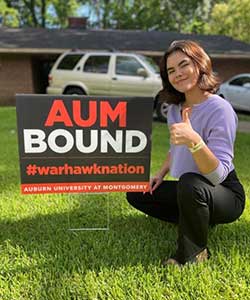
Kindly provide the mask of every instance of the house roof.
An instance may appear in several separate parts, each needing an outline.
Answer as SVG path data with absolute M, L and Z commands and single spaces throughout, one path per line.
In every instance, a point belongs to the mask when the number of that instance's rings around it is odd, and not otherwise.
M 145 31 L 135 30 L 94 30 L 72 29 L 51 29 L 29 28 L 0 28 L 0 53 L 60 53 L 73 48 L 85 50 L 106 50 L 112 48 L 121 51 L 129 51 L 138 52 L 151 55 L 161 55 L 168 47 L 173 40 L 186 39 L 190 39 L 198 41 L 206 50 L 211 56 L 217 56 L 250 57 L 250 44 L 239 41 L 226 36 L 216 35 L 183 34 L 175 32 Z

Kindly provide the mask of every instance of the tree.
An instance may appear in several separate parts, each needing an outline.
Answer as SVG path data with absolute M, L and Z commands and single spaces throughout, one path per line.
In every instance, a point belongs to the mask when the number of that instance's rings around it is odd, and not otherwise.
M 91 25 L 101 28 L 128 29 L 155 30 L 160 30 L 185 31 L 187 26 L 193 18 L 193 13 L 200 4 L 203 3 L 203 0 L 187 0 L 185 1 L 179 0 L 104 0 L 93 0 L 88 3 L 97 16 L 96 21 Z
M 207 24 L 205 28 L 205 32 L 208 33 L 227 35 L 232 37 L 246 42 L 250 42 L 250 35 L 249 31 L 250 17 L 249 11 L 250 11 L 250 0 L 240 0 L 242 1 L 234 0 L 228 0 L 227 2 L 219 3 L 215 4 L 212 10 L 211 17 L 211 21 Z
M 18 15 L 18 11 L 16 9 L 8 7 L 7 3 L 3 0 L 0 0 L 0 13 L 1 23 L 3 26 L 14 27 L 18 27 L 19 25 Z
M 14 9 L 18 16 L 20 26 L 37 27 L 46 27 L 50 26 L 65 27 L 67 26 L 67 20 L 69 16 L 77 15 L 77 10 L 79 6 L 77 0 L 15 0 L 0 0 L 5 3 L 9 10 Z
M 62 28 L 67 26 L 68 17 L 77 15 L 77 10 L 79 7 L 79 3 L 78 5 L 77 0 L 51 0 L 50 7 L 50 8 L 54 10 L 54 12 L 48 12 L 47 15 L 48 24 L 54 26 L 60 27 Z
M 205 25 L 209 20 L 210 16 L 215 0 L 204 0 L 199 3 L 198 3 L 196 8 L 193 12 L 191 19 L 190 17 L 190 22 L 188 22 L 185 26 L 184 31 L 190 33 L 196 33 L 203 34 L 205 31 Z
M 9 8 L 13 8 L 18 11 L 19 22 L 20 26 L 24 26 L 39 27 L 45 26 L 46 17 L 44 11 L 46 11 L 46 0 L 5 0 Z

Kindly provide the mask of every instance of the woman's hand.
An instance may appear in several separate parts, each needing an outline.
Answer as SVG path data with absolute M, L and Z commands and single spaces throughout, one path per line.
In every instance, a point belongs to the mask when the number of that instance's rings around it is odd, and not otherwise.
M 167 174 L 169 170 L 170 167 L 171 155 L 169 151 L 167 154 L 167 156 L 162 165 L 160 169 L 156 174 L 155 176 L 151 177 L 150 181 L 149 192 L 152 196 L 153 191 L 155 191 L 163 181 L 164 178 Z
M 201 139 L 200 135 L 195 131 L 193 130 L 189 117 L 190 112 L 191 114 L 191 108 L 185 108 L 182 112 L 182 122 L 178 123 L 176 123 L 170 126 L 170 140 L 171 144 L 178 145 L 185 145 L 190 148 L 191 148 L 195 145 L 194 144 L 198 143 Z
M 156 175 L 150 179 L 150 189 L 149 191 L 151 195 L 156 188 L 157 190 L 157 188 L 163 181 L 163 177 L 159 175 Z

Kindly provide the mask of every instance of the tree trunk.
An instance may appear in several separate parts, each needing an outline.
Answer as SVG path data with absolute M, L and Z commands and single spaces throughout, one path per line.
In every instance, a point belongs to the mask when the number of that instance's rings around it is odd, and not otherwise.
M 45 28 L 46 24 L 46 0 L 42 0 L 41 12 L 42 22 L 41 26 L 44 28 Z
M 35 12 L 35 0 L 29 0 L 31 1 L 25 0 L 24 1 L 25 6 L 29 9 L 29 10 L 31 14 L 33 25 L 34 27 L 38 27 L 39 25 Z

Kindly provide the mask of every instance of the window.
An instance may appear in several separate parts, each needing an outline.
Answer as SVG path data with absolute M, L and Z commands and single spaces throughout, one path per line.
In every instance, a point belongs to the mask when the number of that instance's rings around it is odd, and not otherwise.
M 134 76 L 138 76 L 137 71 L 139 68 L 143 68 L 143 67 L 135 58 L 131 57 L 121 56 L 117 56 L 116 61 L 116 74 L 119 75 Z
M 240 77 L 237 78 L 232 80 L 229 84 L 231 85 L 242 86 L 247 83 L 250 83 L 250 77 L 244 76 Z
M 68 70 L 73 70 L 76 65 L 82 57 L 84 55 L 80 54 L 70 54 L 68 55 L 67 55 L 62 59 L 57 68 L 57 69 Z
M 86 72 L 97 73 L 101 73 L 103 74 L 108 72 L 108 68 L 110 57 L 111 56 L 90 56 L 85 63 L 83 71 Z
M 159 67 L 151 57 L 149 57 L 142 55 L 137 55 L 144 61 L 142 62 L 146 62 L 150 68 L 153 73 L 160 73 Z

